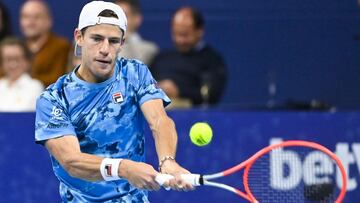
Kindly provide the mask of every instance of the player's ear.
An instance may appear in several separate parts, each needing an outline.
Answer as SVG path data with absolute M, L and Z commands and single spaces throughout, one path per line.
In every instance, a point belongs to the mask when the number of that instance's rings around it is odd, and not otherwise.
M 125 33 L 123 29 L 120 29 L 122 33 L 121 40 L 121 46 L 124 45 L 125 41 Z
M 80 46 L 82 46 L 82 36 L 83 38 L 81 30 L 77 29 L 75 29 L 74 32 L 74 39 L 77 45 L 78 44 Z

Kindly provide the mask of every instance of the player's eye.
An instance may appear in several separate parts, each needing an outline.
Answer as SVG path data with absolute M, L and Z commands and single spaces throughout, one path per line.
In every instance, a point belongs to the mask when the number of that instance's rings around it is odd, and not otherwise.
M 109 43 L 112 44 L 116 45 L 114 44 L 120 44 L 120 41 L 122 40 L 118 39 L 109 39 Z
M 93 41 L 98 42 L 102 41 L 103 39 L 103 38 L 98 36 L 95 36 L 91 37 Z

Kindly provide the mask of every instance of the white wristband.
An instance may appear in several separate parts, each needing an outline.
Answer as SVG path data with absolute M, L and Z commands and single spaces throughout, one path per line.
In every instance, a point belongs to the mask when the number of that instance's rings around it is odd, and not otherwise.
M 110 181 L 117 180 L 121 179 L 118 174 L 118 171 L 120 163 L 123 160 L 121 159 L 116 159 L 108 158 L 104 158 L 101 163 L 100 167 L 100 171 L 102 176 L 105 181 Z

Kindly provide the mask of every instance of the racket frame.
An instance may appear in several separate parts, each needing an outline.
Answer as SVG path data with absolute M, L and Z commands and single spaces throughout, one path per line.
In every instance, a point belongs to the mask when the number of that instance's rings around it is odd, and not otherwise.
M 285 141 L 275 144 L 270 145 L 262 149 L 243 162 L 235 166 L 221 172 L 208 175 L 201 176 L 199 181 L 200 185 L 204 185 L 221 188 L 227 190 L 236 194 L 244 198 L 253 203 L 258 203 L 251 191 L 248 184 L 248 177 L 249 171 L 256 160 L 265 154 L 269 153 L 274 149 L 284 147 L 306 147 L 321 151 L 331 157 L 336 163 L 340 170 L 342 177 L 342 185 L 340 193 L 335 203 L 341 203 L 344 198 L 346 193 L 347 183 L 347 179 L 345 170 L 339 158 L 335 154 L 325 147 L 317 143 L 313 142 L 306 141 L 300 140 L 288 140 L 290 141 Z M 225 184 L 210 181 L 210 180 L 218 178 L 227 176 L 236 172 L 244 168 L 243 179 L 243 183 L 245 192 Z

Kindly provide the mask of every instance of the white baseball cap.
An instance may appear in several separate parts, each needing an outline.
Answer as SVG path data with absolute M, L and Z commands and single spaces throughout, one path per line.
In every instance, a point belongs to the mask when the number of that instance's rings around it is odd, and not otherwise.
M 95 25 L 100 24 L 110 24 L 119 26 L 124 32 L 125 35 L 127 24 L 127 19 L 125 14 L 121 7 L 114 3 L 102 1 L 92 1 L 88 3 L 83 7 L 79 17 L 78 29 L 82 29 L 86 27 Z M 117 18 L 109 17 L 105 17 L 99 16 L 100 13 L 105 10 L 110 10 L 114 12 L 118 17 L 118 20 Z
M 109 24 L 118 26 L 123 32 L 124 36 L 126 31 L 127 25 L 127 19 L 125 14 L 121 7 L 114 3 L 102 1 L 92 1 L 88 3 L 82 8 L 79 18 L 78 27 L 76 27 L 80 30 L 86 27 L 101 24 Z M 105 17 L 99 16 L 100 13 L 105 10 L 110 10 L 114 12 L 118 17 L 119 18 L 109 17 Z M 81 55 L 81 50 L 76 43 L 74 53 L 77 57 Z

